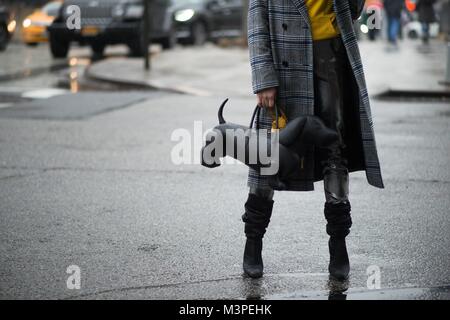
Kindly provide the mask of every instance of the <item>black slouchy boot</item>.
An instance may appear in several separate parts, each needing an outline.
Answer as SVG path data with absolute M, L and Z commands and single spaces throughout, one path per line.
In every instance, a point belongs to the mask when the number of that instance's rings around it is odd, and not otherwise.
M 262 240 L 270 220 L 274 201 L 254 194 L 250 193 L 247 201 L 245 204 L 245 212 L 241 219 L 245 222 L 245 232 L 247 240 L 246 241 L 243 260 L 243 269 L 246 275 L 252 278 L 258 278 L 262 276 L 263 272 L 262 249 Z
M 345 238 L 350 233 L 350 229 L 352 225 L 352 222 L 350 214 L 351 208 L 349 201 L 342 203 L 325 203 L 325 215 L 327 222 L 326 230 L 329 236 L 330 234 L 329 245 L 330 258 L 329 269 L 330 276 L 338 280 L 346 280 L 350 271 L 350 267 Z

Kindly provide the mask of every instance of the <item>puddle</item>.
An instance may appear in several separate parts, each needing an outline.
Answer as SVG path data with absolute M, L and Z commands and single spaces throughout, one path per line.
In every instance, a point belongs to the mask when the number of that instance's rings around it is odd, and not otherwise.
M 155 299 L 159 300 L 174 299 L 210 299 L 214 300 L 221 299 L 250 300 L 446 300 L 450 299 L 450 285 L 445 285 L 433 287 L 416 287 L 384 288 L 376 290 L 371 290 L 361 287 L 351 288 L 351 281 L 340 281 L 330 280 L 328 274 L 322 273 L 294 273 L 292 274 L 266 274 L 263 278 L 253 279 L 240 275 L 234 275 L 224 278 L 161 284 L 154 284 L 120 287 L 90 292 L 84 292 L 78 295 L 65 297 L 65 299 L 121 299 L 125 297 L 129 299 Z M 139 283 L 145 282 L 145 277 L 139 277 Z
M 29 68 L 16 72 L 8 74 L 2 75 L 0 75 L 0 82 L 6 82 L 16 80 L 24 79 L 37 76 L 62 70 L 67 68 L 69 64 L 65 61 L 63 62 L 54 63 L 54 64 L 50 66 L 44 67 Z
M 445 285 L 436 287 L 424 288 L 409 287 L 403 288 L 390 288 L 374 290 L 362 289 L 351 289 L 339 291 L 339 290 L 327 292 L 323 291 L 307 292 L 299 291 L 286 294 L 278 294 L 266 296 L 266 299 L 281 300 L 361 300 L 450 300 L 450 285 Z

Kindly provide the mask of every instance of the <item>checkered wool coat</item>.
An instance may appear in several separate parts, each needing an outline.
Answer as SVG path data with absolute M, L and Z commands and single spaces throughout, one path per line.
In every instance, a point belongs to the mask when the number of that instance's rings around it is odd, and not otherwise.
M 253 89 L 254 93 L 270 87 L 278 87 L 277 104 L 285 109 L 288 119 L 304 115 L 314 115 L 313 52 L 313 46 L 308 12 L 304 0 L 250 0 L 248 18 L 248 37 Z M 351 67 L 348 79 L 351 83 L 346 104 L 345 121 L 347 135 L 345 142 L 349 151 L 346 155 L 350 172 L 364 170 L 369 184 L 380 188 L 384 187 L 378 158 L 370 106 L 361 59 L 352 21 L 357 18 L 362 11 L 364 0 L 329 0 L 334 2 L 337 23 L 346 49 Z M 313 182 L 324 179 L 317 150 L 309 146 L 303 157 L 303 168 L 298 176 L 289 181 L 288 186 L 290 191 L 307 191 L 314 190 Z M 267 178 L 250 169 L 248 183 L 250 187 L 269 188 Z M 256 120 L 258 128 L 271 128 L 272 117 L 268 112 L 263 111 Z

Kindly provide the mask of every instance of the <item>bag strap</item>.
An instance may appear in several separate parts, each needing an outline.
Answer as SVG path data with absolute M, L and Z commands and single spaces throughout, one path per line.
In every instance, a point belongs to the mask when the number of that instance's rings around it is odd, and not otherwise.
M 255 118 L 259 120 L 260 114 L 260 110 L 263 108 L 258 105 L 257 105 L 254 110 L 252 116 L 249 128 L 252 129 L 255 121 Z M 275 113 L 276 129 L 279 129 L 279 111 L 281 111 L 278 106 L 279 105 L 275 104 Z M 257 121 L 257 125 L 256 129 L 259 129 L 258 123 Z
M 250 122 L 249 128 L 252 129 L 254 125 L 255 121 L 255 118 L 258 118 L 259 120 L 260 109 L 259 105 L 256 105 L 256 106 L 253 112 Z M 257 130 L 258 128 L 258 122 L 257 124 Z

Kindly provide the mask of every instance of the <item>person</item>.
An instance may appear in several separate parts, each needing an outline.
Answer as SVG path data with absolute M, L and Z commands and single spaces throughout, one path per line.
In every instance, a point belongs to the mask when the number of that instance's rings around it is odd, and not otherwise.
M 368 183 L 379 188 L 384 188 L 378 158 L 368 95 L 353 24 L 363 10 L 364 0 L 299 0 L 288 1 L 278 0 L 250 0 L 248 16 L 248 39 L 253 91 L 257 96 L 257 104 L 263 108 L 255 121 L 255 128 L 271 130 L 273 109 L 276 105 L 283 109 L 288 120 L 305 115 L 316 115 L 330 128 L 338 133 L 340 141 L 325 149 L 316 149 L 307 146 L 301 161 L 299 173 L 286 182 L 287 191 L 314 191 L 314 182 L 323 180 L 325 197 L 324 214 L 327 222 L 326 231 L 330 237 L 328 242 L 330 257 L 328 268 L 331 277 L 342 280 L 348 277 L 350 266 L 345 240 L 352 226 L 351 209 L 349 198 L 349 172 L 365 170 Z M 274 202 L 274 191 L 270 186 L 268 177 L 250 169 L 248 180 L 249 193 L 244 207 L 245 211 L 242 217 L 246 239 L 243 260 L 244 275 L 254 278 L 263 276 L 262 241 L 271 218 Z
M 419 16 L 419 20 L 422 25 L 422 38 L 423 44 L 428 45 L 429 41 L 430 34 L 429 33 L 431 23 L 436 22 L 436 17 L 434 9 L 435 0 L 418 0 L 416 6 L 416 10 Z
M 387 17 L 388 27 L 387 31 L 388 33 L 388 39 L 389 43 L 395 47 L 397 47 L 397 39 L 399 35 L 400 30 L 401 18 L 402 11 L 404 7 L 404 0 L 384 0 L 384 6 Z

